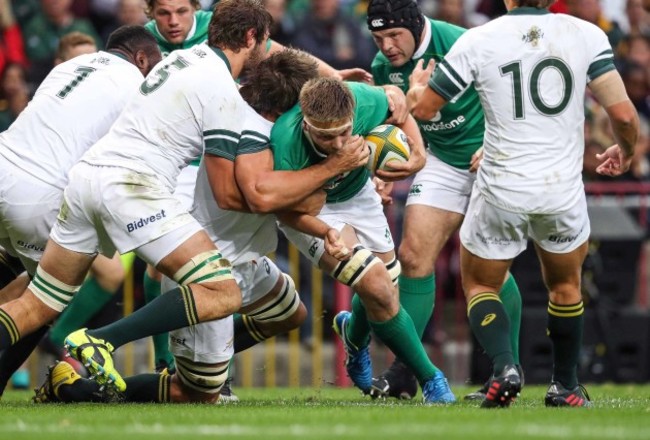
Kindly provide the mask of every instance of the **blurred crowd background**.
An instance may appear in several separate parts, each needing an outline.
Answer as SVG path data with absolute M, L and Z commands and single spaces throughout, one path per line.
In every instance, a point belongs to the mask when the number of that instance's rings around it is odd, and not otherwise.
M 80 31 L 93 37 L 100 49 L 113 29 L 123 24 L 143 24 L 148 21 L 144 0 L 0 0 L 0 131 L 5 130 L 25 106 L 34 90 L 53 66 L 56 49 L 61 37 L 73 31 Z M 365 23 L 366 0 L 263 0 L 275 21 L 271 38 L 282 44 L 301 48 L 317 56 L 337 68 L 361 67 L 368 69 L 377 50 Z M 643 9 L 643 0 L 559 0 L 552 7 L 552 11 L 571 14 L 596 24 L 607 33 L 617 58 L 617 62 L 626 84 L 628 93 L 642 117 L 642 132 L 632 170 L 623 179 L 642 181 L 650 179 L 650 162 L 648 158 L 648 119 L 650 115 L 650 14 Z M 425 15 L 469 28 L 486 22 L 504 13 L 505 9 L 502 0 L 421 0 L 420 5 Z M 611 132 L 603 112 L 589 99 L 587 105 L 585 180 L 603 179 L 595 174 L 594 154 L 612 143 Z M 201 0 L 201 6 L 208 11 L 215 2 L 210 0 Z

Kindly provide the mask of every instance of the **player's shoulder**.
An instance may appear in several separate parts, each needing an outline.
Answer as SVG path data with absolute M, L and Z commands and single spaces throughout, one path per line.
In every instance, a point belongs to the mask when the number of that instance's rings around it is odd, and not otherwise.
M 574 36 L 577 32 L 583 34 L 588 37 L 596 35 L 606 36 L 605 32 L 597 25 L 582 19 L 566 14 L 554 14 L 553 19 L 567 27 L 567 34 Z
M 244 102 L 245 108 L 245 114 L 244 131 L 251 131 L 266 137 L 270 137 L 271 130 L 274 124 L 270 121 L 265 118 L 255 111 L 251 106 Z
M 447 35 L 452 37 L 456 37 L 466 32 L 467 30 L 466 28 L 447 22 L 426 17 L 431 26 L 432 33 L 441 34 Z

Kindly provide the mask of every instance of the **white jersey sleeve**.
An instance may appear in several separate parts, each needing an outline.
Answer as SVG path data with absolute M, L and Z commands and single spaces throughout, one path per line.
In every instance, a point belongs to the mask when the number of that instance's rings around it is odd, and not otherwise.
M 89 150 L 82 160 L 95 165 L 117 166 L 157 176 L 173 191 L 179 171 L 202 155 L 205 147 L 209 152 L 212 148 L 228 148 L 228 144 L 236 145 L 242 130 L 244 115 L 244 102 L 239 94 L 226 58 L 221 51 L 202 44 L 189 49 L 174 51 L 153 69 L 142 84 L 138 94 L 131 100 L 107 135 Z
M 194 203 L 191 213 L 205 229 L 224 256 L 234 264 L 238 264 L 260 258 L 275 250 L 277 245 L 277 233 L 275 216 L 239 212 L 220 209 L 215 200 L 207 178 L 204 162 L 201 162 L 198 173 Z M 246 112 L 245 121 L 241 137 L 235 151 L 221 147 L 213 148 L 206 152 L 234 161 L 237 155 L 254 153 L 270 148 L 270 133 L 273 124 L 255 112 L 250 106 L 246 105 Z
M 478 173 L 476 186 L 491 204 L 516 212 L 539 213 L 560 212 L 575 204 L 583 192 L 582 175 L 584 143 L 584 103 L 585 87 L 588 82 L 614 68 L 612 50 L 603 31 L 590 23 L 564 14 L 553 14 L 533 8 L 516 8 L 506 15 L 463 34 L 435 70 L 429 83 L 432 89 L 448 100 L 453 99 L 472 85 L 478 92 L 485 115 L 484 158 Z
M 87 149 L 105 135 L 128 101 L 136 92 L 143 78 L 139 70 L 131 63 L 113 54 L 101 51 L 97 53 L 79 56 L 57 66 L 52 70 L 39 87 L 30 103 L 8 130 L 0 134 L 0 156 L 18 169 L 62 190 L 67 182 L 67 172 Z

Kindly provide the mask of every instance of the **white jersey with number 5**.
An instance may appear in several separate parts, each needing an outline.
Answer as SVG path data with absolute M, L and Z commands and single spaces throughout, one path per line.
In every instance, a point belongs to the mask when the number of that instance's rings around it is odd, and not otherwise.
M 485 113 L 484 157 L 477 178 L 476 187 L 489 203 L 510 211 L 528 213 L 554 213 L 564 211 L 575 204 L 583 194 L 582 172 L 584 144 L 584 104 L 585 86 L 596 77 L 614 69 L 612 49 L 604 32 L 591 23 L 563 14 L 552 14 L 544 9 L 521 7 L 480 27 L 470 29 L 460 37 L 442 62 L 438 64 L 429 84 L 439 94 L 449 100 L 456 98 L 468 87 L 474 86 L 479 94 Z
M 15 168 L 49 185 L 63 190 L 67 183 L 67 173 L 88 148 L 105 135 L 143 79 L 141 72 L 131 63 L 116 55 L 101 51 L 93 54 L 81 55 L 55 67 L 39 87 L 33 99 L 8 130 L 0 134 L 0 157 Z
M 107 135 L 90 149 L 80 160 L 93 165 L 116 166 L 155 176 L 173 192 L 179 172 L 192 161 L 203 154 L 204 149 L 224 144 L 237 144 L 244 120 L 244 104 L 231 73 L 229 63 L 223 52 L 204 43 L 190 49 L 174 51 L 156 66 L 141 85 L 139 92 L 128 104 Z

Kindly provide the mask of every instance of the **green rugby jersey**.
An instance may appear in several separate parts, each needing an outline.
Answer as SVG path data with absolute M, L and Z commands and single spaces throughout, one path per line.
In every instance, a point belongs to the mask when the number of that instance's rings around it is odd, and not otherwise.
M 325 160 L 325 155 L 317 150 L 303 132 L 303 116 L 300 108 L 297 103 L 292 109 L 282 115 L 275 123 L 271 132 L 271 146 L 274 156 L 274 169 L 279 170 L 300 170 Z M 387 98 L 383 90 L 379 88 L 360 83 L 351 82 L 346 84 L 350 87 L 356 103 L 355 107 L 352 134 L 365 136 L 371 130 L 385 121 L 389 114 Z M 370 172 L 364 167 L 359 167 L 351 172 L 339 175 L 328 182 L 325 187 L 327 195 L 327 203 L 343 202 L 352 198 L 362 189 L 370 176 Z
M 430 151 L 437 157 L 446 163 L 457 168 L 469 169 L 472 154 L 482 146 L 485 127 L 482 107 L 477 93 L 474 88 L 469 88 L 456 102 L 447 104 L 431 121 L 418 121 L 421 133 Z M 447 53 L 458 38 L 464 33 L 466 29 L 441 21 L 428 19 L 427 29 L 431 39 L 423 54 L 417 58 L 413 58 L 401 67 L 393 67 L 385 56 L 380 52 L 375 56 L 371 68 L 375 83 L 379 85 L 391 84 L 399 87 L 406 93 L 409 88 L 409 76 L 420 59 L 424 59 L 424 67 L 432 58 L 438 64 Z

